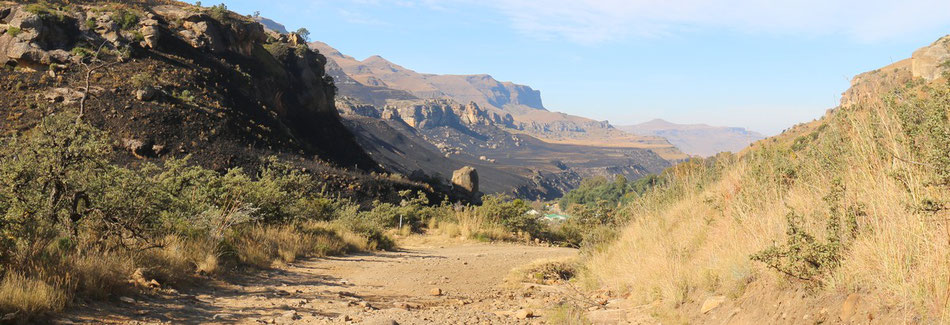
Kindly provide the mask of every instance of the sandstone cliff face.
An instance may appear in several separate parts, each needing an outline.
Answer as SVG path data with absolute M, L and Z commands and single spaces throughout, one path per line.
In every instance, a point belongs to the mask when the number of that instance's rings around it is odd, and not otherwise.
M 443 126 L 454 127 L 461 127 L 473 125 L 480 125 L 506 127 L 511 128 L 515 127 L 513 119 L 510 114 L 503 115 L 481 109 L 477 104 L 473 103 L 462 105 L 446 99 L 412 100 L 392 101 L 380 110 L 370 105 L 366 105 L 359 101 L 351 98 L 344 97 L 337 99 L 336 106 L 342 114 L 356 115 L 360 116 L 401 120 L 413 128 L 422 129 L 430 129 Z

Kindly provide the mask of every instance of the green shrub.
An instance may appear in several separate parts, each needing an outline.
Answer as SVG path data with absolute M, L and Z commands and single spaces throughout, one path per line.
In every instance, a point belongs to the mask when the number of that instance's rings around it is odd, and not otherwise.
M 15 37 L 19 35 L 22 31 L 23 30 L 18 27 L 10 26 L 7 29 L 6 33 L 13 37 Z
M 488 221 L 500 224 L 510 231 L 515 232 L 519 231 L 530 234 L 534 237 L 541 237 L 543 233 L 544 228 L 537 216 L 526 214 L 531 209 L 527 203 L 520 199 L 515 199 L 503 194 L 498 194 L 494 195 L 488 195 L 483 198 L 482 205 L 477 208 L 477 213 L 485 216 Z
M 841 204 L 845 190 L 840 179 L 836 179 L 833 183 L 831 190 L 824 200 L 828 205 L 828 213 L 826 223 L 826 234 L 824 239 L 819 239 L 805 230 L 803 217 L 793 211 L 789 212 L 786 216 L 787 225 L 786 234 L 786 242 L 783 246 L 774 245 L 753 255 L 750 259 L 764 263 L 770 268 L 774 269 L 788 276 L 802 280 L 813 281 L 822 281 L 821 277 L 840 265 L 843 254 L 851 240 L 857 235 L 857 217 L 864 215 L 863 208 L 859 205 L 853 206 L 843 211 Z M 845 230 L 842 229 L 842 216 L 844 218 Z
M 131 30 L 136 28 L 138 23 L 140 19 L 138 15 L 134 12 L 124 9 L 120 9 L 111 14 L 111 19 L 117 23 L 121 30 Z
M 906 137 L 910 140 L 910 145 L 914 152 L 918 153 L 924 161 L 915 163 L 924 165 L 934 171 L 932 183 L 943 186 L 950 186 L 950 124 L 948 120 L 947 112 L 950 108 L 950 90 L 943 88 L 935 89 L 929 87 L 922 96 L 910 91 L 909 99 L 901 102 L 897 112 Z
M 229 17 L 229 11 L 227 7 L 224 3 L 220 3 L 222 4 L 214 5 L 209 8 L 209 15 L 213 18 L 219 22 L 224 23 L 228 21 Z
M 579 187 L 567 193 L 559 201 L 561 208 L 567 210 L 572 205 L 586 205 L 595 204 L 601 201 L 606 201 L 613 206 L 630 201 L 642 194 L 649 189 L 659 184 L 664 179 L 657 175 L 649 175 L 631 183 L 622 175 L 618 175 L 612 182 L 603 177 L 596 177 L 584 180 Z

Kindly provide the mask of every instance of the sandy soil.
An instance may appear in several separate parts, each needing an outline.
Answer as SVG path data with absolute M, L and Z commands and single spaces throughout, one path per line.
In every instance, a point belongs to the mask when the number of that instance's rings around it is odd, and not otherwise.
M 384 324 L 480 324 L 518 324 L 539 323 L 548 308 L 566 299 L 563 288 L 543 286 L 518 287 L 504 284 L 504 279 L 512 268 L 540 259 L 575 255 L 574 249 L 508 244 L 492 244 L 416 238 L 403 242 L 399 251 L 304 260 L 287 266 L 227 280 L 208 280 L 207 284 L 179 292 L 169 289 L 156 290 L 152 293 L 120 298 L 106 303 L 90 303 L 74 309 L 59 323 L 184 324 L 206 323 L 229 324 L 337 324 L 349 323 Z M 531 310 L 534 316 L 525 318 L 523 310 Z

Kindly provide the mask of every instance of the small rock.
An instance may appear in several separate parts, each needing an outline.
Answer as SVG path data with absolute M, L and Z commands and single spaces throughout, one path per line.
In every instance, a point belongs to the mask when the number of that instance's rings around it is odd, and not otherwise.
M 119 300 L 123 302 L 131 304 L 135 304 L 136 302 L 135 300 L 129 297 L 122 296 L 118 298 L 120 299 Z
M 852 294 L 848 296 L 844 303 L 842 305 L 839 316 L 842 321 L 846 321 L 852 317 L 856 312 L 861 299 L 860 295 L 856 293 L 852 293 Z
M 344 315 L 346 314 L 339 316 L 338 318 L 340 321 L 347 322 L 351 321 L 353 319 L 348 315 Z
M 433 296 L 441 296 L 443 293 L 441 289 L 439 288 L 432 288 L 429 293 Z
M 293 320 L 298 320 L 302 317 L 294 310 L 290 310 L 281 314 L 282 317 L 285 318 Z
M 514 316 L 519 319 L 525 319 L 529 318 L 534 317 L 534 315 L 533 311 L 525 309 L 521 309 L 514 313 Z
M 233 314 L 221 313 L 222 314 L 217 314 L 213 315 L 212 319 L 215 320 L 221 320 L 233 318 L 234 316 Z
M 395 320 L 387 318 L 372 318 L 363 321 L 359 324 L 366 325 L 398 325 L 398 324 Z
M 136 91 L 135 94 L 136 99 L 137 99 L 141 101 L 150 101 L 155 98 L 157 94 L 157 90 L 151 87 L 147 87 Z
M 11 313 L 10 313 L 3 315 L 2 319 L 1 317 L 0 320 L 1 321 L 10 321 L 16 318 L 19 313 L 19 311 Z
M 704 314 L 709 312 L 721 305 L 726 300 L 726 296 L 714 296 L 706 299 L 703 303 L 700 311 Z

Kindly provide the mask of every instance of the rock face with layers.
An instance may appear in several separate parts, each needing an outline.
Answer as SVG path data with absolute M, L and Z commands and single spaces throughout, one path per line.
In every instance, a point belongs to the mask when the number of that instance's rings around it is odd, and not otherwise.
M 514 128 L 514 120 L 510 114 L 503 115 L 482 109 L 474 101 L 464 106 L 447 99 L 411 100 L 394 101 L 380 110 L 372 106 L 353 99 L 344 97 L 337 99 L 336 106 L 341 113 L 369 117 L 401 120 L 410 126 L 417 129 L 429 129 L 444 126 L 481 125 Z
M 470 166 L 466 166 L 453 172 L 452 181 L 453 185 L 457 188 L 461 189 L 473 194 L 477 193 L 479 189 L 478 178 L 478 174 L 476 169 Z

